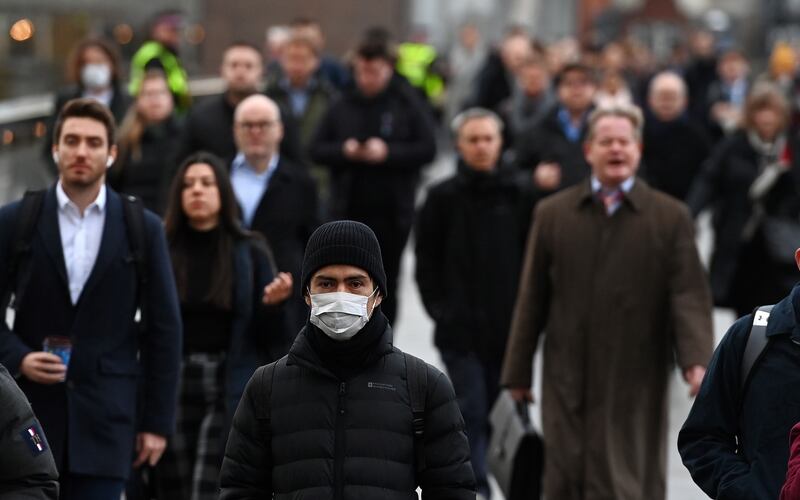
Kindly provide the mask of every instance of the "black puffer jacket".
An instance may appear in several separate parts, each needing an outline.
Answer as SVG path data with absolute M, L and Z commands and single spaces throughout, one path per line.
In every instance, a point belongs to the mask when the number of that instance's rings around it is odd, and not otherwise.
M 425 469 L 417 475 L 415 469 L 412 417 L 406 380 L 405 359 L 402 352 L 392 346 L 392 330 L 388 325 L 361 364 L 363 370 L 345 381 L 340 380 L 324 367 L 310 340 L 312 327 L 307 326 L 297 338 L 288 355 L 276 362 L 273 376 L 269 428 L 267 433 L 256 417 L 256 400 L 264 390 L 262 378 L 263 367 L 256 371 L 248 384 L 233 421 L 220 477 L 222 500 L 267 498 L 317 500 L 417 499 L 416 488 L 420 485 L 425 499 L 475 499 L 474 480 L 463 423 L 451 383 L 443 373 L 428 364 L 425 428 Z
M 0 364 L 0 404 L 3 409 L 0 415 L 0 448 L 4 452 L 0 456 L 0 499 L 54 500 L 58 498 L 59 485 L 57 481 L 58 475 L 53 457 L 41 427 L 25 395 L 19 388 L 4 366 Z

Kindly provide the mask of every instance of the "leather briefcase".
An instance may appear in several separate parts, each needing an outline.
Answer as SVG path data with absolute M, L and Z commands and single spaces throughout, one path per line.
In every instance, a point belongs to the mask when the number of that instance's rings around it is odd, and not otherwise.
M 515 402 L 508 391 L 504 390 L 500 394 L 490 413 L 490 420 L 492 431 L 487 458 L 490 471 L 494 477 L 507 500 L 535 500 L 541 497 L 542 476 L 544 460 L 543 442 L 539 433 L 534 427 L 530 419 L 527 403 Z

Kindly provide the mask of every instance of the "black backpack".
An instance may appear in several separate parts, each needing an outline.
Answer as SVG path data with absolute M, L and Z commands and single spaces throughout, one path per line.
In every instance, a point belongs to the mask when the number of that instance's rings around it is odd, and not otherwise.
M 16 217 L 11 255 L 7 264 L 7 286 L 2 296 L 3 311 L 7 307 L 17 308 L 22 302 L 30 279 L 32 262 L 31 260 L 33 235 L 39 218 L 47 190 L 26 191 Z M 141 200 L 133 196 L 121 195 L 126 229 L 131 251 L 131 258 L 134 264 L 137 278 L 137 303 L 139 310 L 139 325 L 142 330 L 146 327 L 148 315 L 146 297 L 148 268 L 147 251 L 147 241 L 144 217 L 144 208 Z
M 414 449 L 416 468 L 418 474 L 425 469 L 424 439 L 427 383 L 427 366 L 426 362 L 408 353 L 403 353 L 406 366 L 406 375 L 413 418 L 414 442 Z M 259 387 L 263 389 L 257 393 L 255 400 L 255 413 L 261 430 L 266 438 L 269 434 L 269 426 L 271 414 L 271 397 L 275 366 L 281 361 L 277 361 L 265 366 L 261 371 Z

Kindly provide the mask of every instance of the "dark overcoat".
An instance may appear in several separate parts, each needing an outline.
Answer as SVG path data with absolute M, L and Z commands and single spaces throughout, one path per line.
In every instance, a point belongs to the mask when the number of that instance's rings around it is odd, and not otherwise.
M 176 290 L 161 222 L 152 212 L 144 211 L 148 258 L 147 289 L 142 295 L 147 302 L 148 328 L 141 333 L 135 319 L 137 308 L 137 276 L 126 229 L 121 197 L 112 190 L 108 189 L 104 229 L 97 259 L 77 303 L 72 305 L 59 227 L 55 186 L 47 191 L 31 243 L 31 271 L 24 298 L 17 305 L 13 330 L 4 322 L 0 322 L 0 363 L 17 373 L 23 357 L 33 351 L 41 351 L 44 338 L 50 335 L 71 337 L 73 349 L 65 383 L 42 385 L 20 376 L 19 384 L 29 400 L 46 434 L 59 470 L 63 471 L 66 463 L 71 473 L 104 477 L 125 478 L 131 469 L 136 432 L 147 432 L 168 436 L 173 432 L 181 352 L 181 321 Z M 15 202 L 0 209 L 0 261 L 5 265 L 9 262 L 20 202 Z M 0 292 L 6 290 L 8 275 L 4 266 L 0 272 Z M 137 422 L 137 392 L 141 386 L 139 416 Z
M 618 500 L 661 499 L 665 497 L 667 406 L 667 389 L 674 358 L 682 369 L 707 364 L 712 352 L 711 300 L 706 278 L 695 246 L 692 221 L 685 205 L 637 180 L 615 214 L 609 217 L 591 191 L 589 180 L 538 203 L 529 239 L 502 377 L 504 386 L 525 387 L 531 385 L 533 356 L 540 334 L 545 333 L 541 399 L 545 445 L 545 497 L 566 500 L 614 499 Z

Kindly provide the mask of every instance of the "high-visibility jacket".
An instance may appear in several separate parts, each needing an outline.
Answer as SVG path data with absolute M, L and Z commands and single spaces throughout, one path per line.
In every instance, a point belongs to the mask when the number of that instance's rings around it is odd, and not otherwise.
M 407 42 L 400 44 L 398 51 L 398 58 L 396 66 L 397 72 L 404 76 L 413 86 L 422 90 L 431 102 L 437 103 L 444 94 L 444 82 L 441 76 L 430 70 L 437 57 L 436 49 L 429 44 Z
M 158 41 L 148 41 L 142 45 L 132 58 L 129 88 L 130 95 L 136 95 L 139 91 L 147 66 L 152 60 L 157 59 L 164 70 L 169 88 L 176 100 L 176 106 L 179 111 L 185 111 L 189 107 L 191 99 L 189 91 L 188 77 L 176 54 Z

